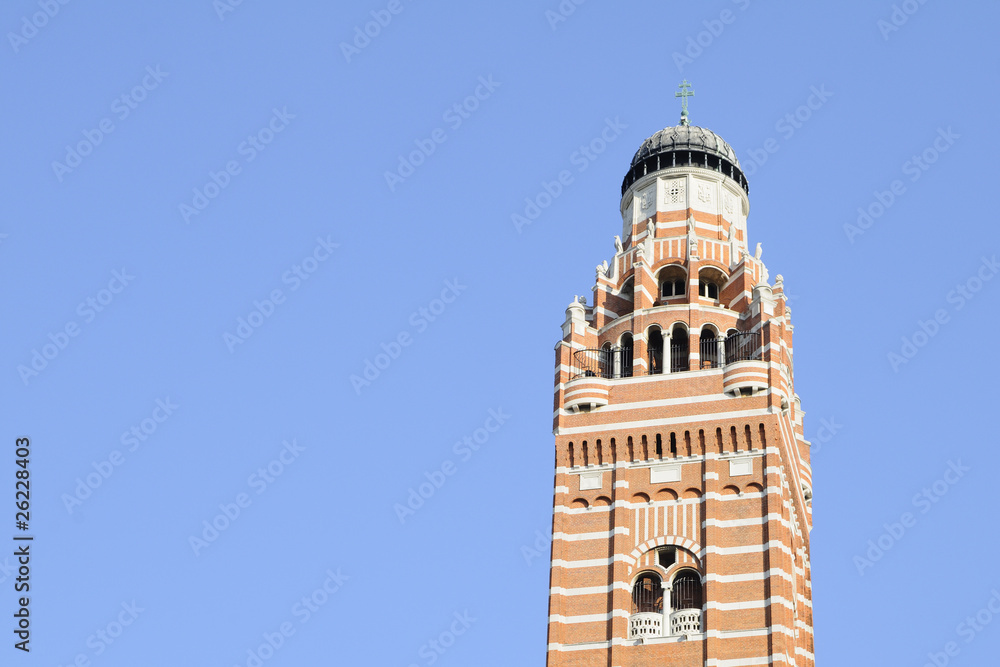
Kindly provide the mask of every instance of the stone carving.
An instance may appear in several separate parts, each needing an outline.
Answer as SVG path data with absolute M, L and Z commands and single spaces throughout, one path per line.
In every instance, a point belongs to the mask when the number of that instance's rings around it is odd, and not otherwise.
M 616 254 L 621 254 L 624 250 L 622 242 L 621 237 L 617 235 L 615 235 L 614 239 Z
M 711 194 L 711 187 L 707 184 L 698 184 L 698 197 L 701 202 L 706 203 L 710 203 L 712 199 Z
M 674 204 L 683 202 L 684 194 L 684 183 L 680 180 L 675 180 L 665 184 L 665 197 L 668 203 Z
M 644 215 L 647 212 L 652 209 L 653 205 L 655 202 L 654 195 L 654 191 L 647 191 L 642 194 L 640 200 L 640 205 Z

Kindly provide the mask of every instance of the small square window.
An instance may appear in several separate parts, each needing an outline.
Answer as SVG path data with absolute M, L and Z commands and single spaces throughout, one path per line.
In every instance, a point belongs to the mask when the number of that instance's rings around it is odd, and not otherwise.
M 676 548 L 672 546 L 666 547 L 658 551 L 658 564 L 665 569 L 673 565 L 676 561 Z

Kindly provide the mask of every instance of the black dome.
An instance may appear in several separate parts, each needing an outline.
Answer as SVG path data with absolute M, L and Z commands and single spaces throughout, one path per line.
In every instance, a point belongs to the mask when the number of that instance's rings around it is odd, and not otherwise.
M 746 192 L 750 191 L 734 150 L 726 141 L 709 129 L 688 125 L 678 125 L 661 130 L 644 141 L 632 160 L 629 172 L 626 176 L 622 186 L 622 195 L 638 179 L 650 173 L 676 166 L 699 166 L 724 173 L 740 183 Z

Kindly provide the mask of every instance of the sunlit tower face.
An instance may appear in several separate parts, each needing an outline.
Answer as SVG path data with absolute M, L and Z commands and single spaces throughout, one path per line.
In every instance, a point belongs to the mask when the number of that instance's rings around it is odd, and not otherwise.
M 555 418 L 556 461 L 548 650 L 549 666 L 732 665 L 813 665 L 809 532 L 811 525 L 811 469 L 792 372 L 792 325 L 781 275 L 771 281 L 759 248 L 748 246 L 749 186 L 732 148 L 714 132 L 689 124 L 686 99 L 693 94 L 685 81 L 679 94 L 685 104 L 681 123 L 652 135 L 638 150 L 622 183 L 621 234 L 614 239 L 614 257 L 598 266 L 592 299 L 576 297 L 566 311 L 562 340 L 556 345 Z

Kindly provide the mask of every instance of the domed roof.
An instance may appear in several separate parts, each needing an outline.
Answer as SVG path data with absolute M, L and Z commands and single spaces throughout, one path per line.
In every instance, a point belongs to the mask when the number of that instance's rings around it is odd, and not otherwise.
M 729 161 L 739 169 L 740 165 L 734 150 L 728 143 L 712 131 L 702 127 L 687 125 L 678 125 L 663 129 L 646 140 L 636 153 L 631 163 L 633 167 L 649 157 L 673 151 L 692 150 L 710 153 Z
M 633 158 L 622 185 L 622 196 L 638 180 L 647 175 L 675 167 L 692 167 L 708 169 L 722 173 L 737 181 L 744 191 L 749 193 L 749 185 L 734 150 L 725 140 L 709 129 L 689 125 L 683 115 L 681 124 L 663 129 L 645 140 Z

